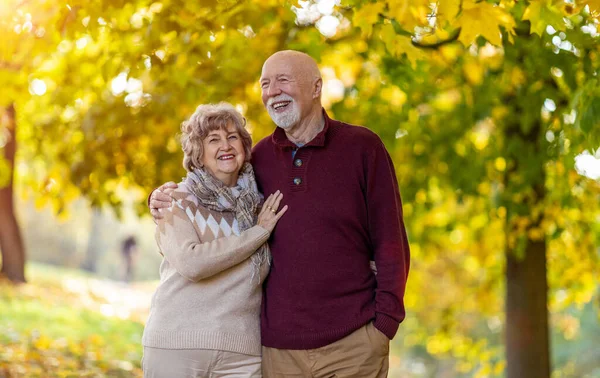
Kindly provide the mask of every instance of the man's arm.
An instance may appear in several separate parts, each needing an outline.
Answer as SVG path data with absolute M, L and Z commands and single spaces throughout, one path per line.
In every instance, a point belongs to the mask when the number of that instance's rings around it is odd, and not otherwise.
M 377 146 L 369 151 L 366 163 L 367 175 L 367 198 L 369 233 L 374 250 L 374 256 L 377 272 L 376 276 L 377 284 L 375 300 L 376 317 L 374 323 L 375 327 L 391 339 L 395 336 L 400 322 L 405 318 L 405 309 L 403 300 L 410 262 L 410 256 L 408 240 L 403 220 L 402 205 L 393 163 L 382 142 L 378 140 Z

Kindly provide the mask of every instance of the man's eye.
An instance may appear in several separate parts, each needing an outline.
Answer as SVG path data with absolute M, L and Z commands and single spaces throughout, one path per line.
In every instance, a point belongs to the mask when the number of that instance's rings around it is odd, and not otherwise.
M 265 82 L 261 84 L 261 87 L 264 88 L 268 87 L 268 83 L 266 82 Z

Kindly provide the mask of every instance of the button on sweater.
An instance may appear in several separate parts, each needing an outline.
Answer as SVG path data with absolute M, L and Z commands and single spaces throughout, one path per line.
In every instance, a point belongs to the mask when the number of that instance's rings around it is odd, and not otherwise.
M 261 333 L 263 346 L 284 349 L 313 349 L 335 342 L 371 321 L 391 340 L 405 316 L 403 297 L 409 269 L 409 247 L 403 221 L 401 201 L 393 164 L 380 138 L 368 129 L 332 120 L 325 114 L 325 127 L 312 141 L 299 148 L 287 139 L 283 130 L 278 128 L 254 147 L 252 159 L 259 188 L 266 196 L 280 189 L 284 195 L 282 206 L 287 204 L 290 208 L 277 224 L 270 241 L 272 260 L 271 272 L 265 281 L 261 315 Z M 370 269 L 370 259 L 376 261 L 377 275 Z

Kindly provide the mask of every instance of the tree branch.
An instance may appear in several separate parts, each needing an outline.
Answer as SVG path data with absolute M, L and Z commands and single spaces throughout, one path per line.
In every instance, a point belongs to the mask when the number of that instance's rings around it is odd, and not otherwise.
M 427 49 L 437 49 L 442 46 L 456 41 L 460 34 L 462 28 L 456 28 L 452 33 L 447 39 L 441 40 L 431 43 L 426 43 L 420 42 L 411 37 L 411 42 L 413 46 L 420 48 Z
M 0 61 L 0 69 L 6 69 L 14 71 L 20 71 L 22 67 L 22 65 L 20 65 L 13 63 L 4 61 Z

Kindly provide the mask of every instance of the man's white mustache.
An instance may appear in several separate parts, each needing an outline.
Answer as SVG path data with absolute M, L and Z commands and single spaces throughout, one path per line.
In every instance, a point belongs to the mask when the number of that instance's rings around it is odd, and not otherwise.
M 292 97 L 291 96 L 282 94 L 275 97 L 269 98 L 267 102 L 267 105 L 270 106 L 274 103 L 280 101 L 294 101 Z

